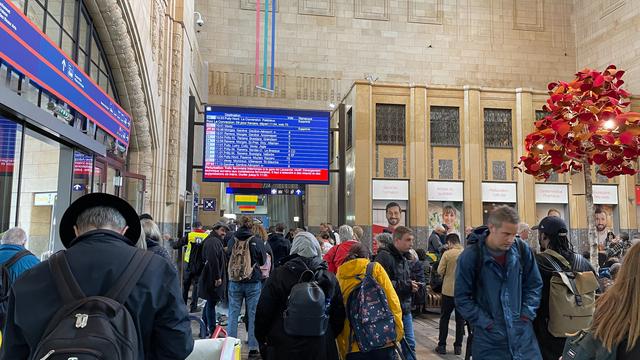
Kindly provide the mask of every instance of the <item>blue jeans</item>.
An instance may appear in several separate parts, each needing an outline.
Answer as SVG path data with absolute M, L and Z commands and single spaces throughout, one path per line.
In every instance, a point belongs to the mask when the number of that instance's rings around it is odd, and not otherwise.
M 215 329 L 216 325 L 216 311 L 215 307 L 217 302 L 212 302 L 207 300 L 206 304 L 203 310 L 202 318 L 207 327 L 208 333 L 210 336 Z
M 403 322 L 404 332 L 404 339 L 402 342 L 401 347 L 406 360 L 416 360 L 415 345 L 416 347 L 413 325 L 412 317 L 411 312 L 407 314 L 403 314 L 402 318 Z
M 248 327 L 248 346 L 249 350 L 258 350 L 259 346 L 254 331 L 256 310 L 260 295 L 262 286 L 260 282 L 249 282 L 245 283 L 230 281 L 228 290 L 229 306 L 229 311 L 227 331 L 229 337 L 237 338 L 238 318 L 240 314 L 243 299 L 245 300 L 248 312 L 247 317 L 249 322 Z

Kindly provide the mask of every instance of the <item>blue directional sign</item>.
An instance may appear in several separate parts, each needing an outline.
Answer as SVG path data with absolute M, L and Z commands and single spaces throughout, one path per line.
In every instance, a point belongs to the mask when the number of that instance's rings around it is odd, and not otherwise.
M 32 81 L 40 87 L 68 104 L 113 137 L 126 148 L 129 143 L 131 117 L 99 86 L 87 75 L 36 26 L 35 26 L 11 0 L 0 0 L 0 58 Z
M 73 191 L 83 191 L 85 190 L 85 186 L 82 184 L 74 184 L 72 187 Z
M 203 211 L 216 211 L 216 207 L 217 199 L 213 198 L 203 198 Z

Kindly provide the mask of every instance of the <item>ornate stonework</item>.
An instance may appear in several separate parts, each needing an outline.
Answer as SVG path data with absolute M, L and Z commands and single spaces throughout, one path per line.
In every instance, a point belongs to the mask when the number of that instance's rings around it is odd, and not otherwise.
M 92 18 L 96 19 L 100 18 L 104 22 L 105 28 L 98 27 L 99 36 L 104 41 L 111 41 L 111 46 L 105 46 L 105 52 L 111 62 L 114 71 L 120 71 L 125 82 L 116 84 L 119 94 L 126 94 L 127 101 L 122 105 L 133 118 L 132 131 L 135 135 L 135 139 L 132 139 L 129 151 L 130 169 L 147 177 L 147 191 L 144 197 L 144 208 L 149 210 L 150 196 L 153 192 L 152 165 L 153 165 L 152 140 L 150 131 L 150 105 L 144 91 L 143 84 L 142 68 L 138 62 L 134 46 L 133 25 L 127 21 L 127 17 L 121 3 L 116 0 L 87 1 L 87 8 Z
M 168 161 L 167 168 L 167 187 L 166 204 L 173 204 L 178 200 L 177 192 L 179 178 L 178 174 L 180 151 L 180 120 L 182 87 L 182 69 L 183 47 L 183 38 L 181 26 L 175 26 L 173 33 L 171 68 L 170 95 L 170 110 L 168 126 L 169 139 L 167 149 L 167 157 Z

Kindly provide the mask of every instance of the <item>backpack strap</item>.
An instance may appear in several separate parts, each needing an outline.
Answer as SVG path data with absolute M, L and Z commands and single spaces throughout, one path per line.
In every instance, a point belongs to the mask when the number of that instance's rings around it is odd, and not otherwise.
M 473 276 L 473 294 L 475 298 L 477 290 L 480 286 L 481 279 L 480 274 L 483 267 L 484 258 L 481 246 L 479 241 L 472 245 L 475 256 L 476 257 L 475 262 L 475 266 Z
M 68 303 L 85 298 L 86 296 L 80 287 L 70 269 L 69 263 L 66 258 L 65 251 L 59 251 L 51 256 L 49 260 L 49 267 L 51 272 L 59 294 L 61 297 L 64 303 Z
M 12 266 L 18 261 L 25 256 L 26 256 L 32 253 L 30 251 L 25 249 L 18 252 L 12 256 L 9 260 L 5 262 L 2 266 L 8 269 Z
M 573 276 L 567 276 L 561 265 L 555 257 L 546 253 L 541 253 L 553 267 L 554 269 L 563 280 L 564 283 L 570 287 L 574 295 L 576 306 L 582 306 L 583 302 L 582 297 L 579 293 L 576 286 L 575 279 Z
M 526 259 L 526 250 L 525 245 L 523 240 L 518 236 L 516 239 L 517 245 L 519 250 L 520 260 L 520 266 L 523 273 L 524 273 L 524 263 Z
M 153 256 L 152 252 L 141 250 L 137 250 L 114 286 L 109 290 L 105 296 L 113 299 L 122 304 L 126 301 L 151 260 Z
M 375 263 L 373 262 L 369 262 L 366 269 L 366 276 L 373 276 L 372 274 Z

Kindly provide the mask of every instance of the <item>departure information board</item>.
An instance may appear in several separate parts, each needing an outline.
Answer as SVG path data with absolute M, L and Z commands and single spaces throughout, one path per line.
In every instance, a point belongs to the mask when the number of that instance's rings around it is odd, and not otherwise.
M 254 108 L 214 106 L 205 106 L 204 163 L 203 181 L 242 181 L 276 183 L 302 183 L 329 184 L 329 128 L 330 116 L 328 111 Z

